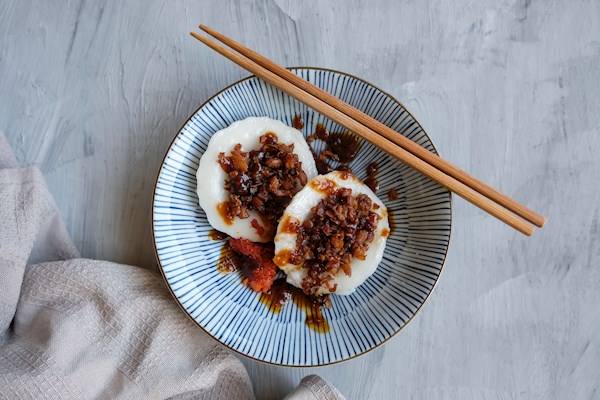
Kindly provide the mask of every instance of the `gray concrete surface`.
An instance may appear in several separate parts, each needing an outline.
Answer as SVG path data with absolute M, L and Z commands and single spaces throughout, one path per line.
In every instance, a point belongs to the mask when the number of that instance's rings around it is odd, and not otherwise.
M 600 399 L 600 161 L 600 2 L 557 0 L 446 1 L 342 0 L 136 1 L 53 1 L 3 0 L 0 4 L 0 123 L 21 163 L 41 167 L 70 232 L 84 256 L 156 268 L 151 239 L 151 196 L 156 174 L 168 144 L 191 113 L 214 92 L 248 74 L 187 35 L 202 21 L 288 66 L 304 65 L 332 68 L 358 75 L 398 97 L 421 122 L 444 157 L 549 217 L 547 227 L 527 239 L 455 196 L 452 240 L 444 272 L 434 293 L 419 316 L 388 344 L 352 361 L 318 369 L 278 368 L 245 360 L 259 399 L 280 398 L 306 374 L 319 373 L 352 399 Z

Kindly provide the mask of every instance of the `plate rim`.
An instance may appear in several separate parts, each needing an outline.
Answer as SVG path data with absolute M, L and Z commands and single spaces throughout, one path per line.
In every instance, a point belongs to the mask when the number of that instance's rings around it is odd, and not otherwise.
M 184 128 L 197 113 L 211 101 L 222 93 L 239 84 L 254 78 L 264 81 L 255 75 L 250 75 L 232 83 L 212 95 L 197 108 L 186 120 L 177 131 L 167 149 L 157 172 L 152 197 L 152 226 L 151 230 L 154 253 L 162 278 L 169 292 L 186 316 L 202 329 L 205 334 L 213 340 L 230 350 L 248 359 L 272 366 L 292 368 L 316 368 L 334 365 L 360 357 L 384 345 L 408 326 L 413 319 L 418 315 L 427 302 L 439 283 L 448 254 L 452 237 L 453 216 L 452 201 L 452 192 L 449 190 L 449 230 L 448 239 L 439 273 L 431 289 L 422 302 L 405 324 L 387 338 L 369 349 L 346 358 L 321 364 L 309 365 L 280 364 L 250 356 L 222 342 L 211 334 L 187 312 L 173 291 L 168 281 L 158 254 L 156 242 L 154 223 L 154 215 L 156 192 L 159 177 L 167 157 L 180 134 Z M 364 79 L 348 73 L 329 68 L 302 66 L 284 67 L 289 70 L 312 70 L 329 72 L 346 76 L 373 87 L 402 107 L 413 119 L 430 143 L 435 154 L 439 155 L 436 147 L 426 131 L 412 113 L 397 99 L 389 93 Z

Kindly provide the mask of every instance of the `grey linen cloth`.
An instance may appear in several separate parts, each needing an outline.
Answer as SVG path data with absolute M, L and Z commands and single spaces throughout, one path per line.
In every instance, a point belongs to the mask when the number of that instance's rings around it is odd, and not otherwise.
M 254 395 L 248 375 L 241 362 L 189 320 L 172 299 L 160 277 L 149 271 L 136 267 L 95 260 L 82 259 L 67 233 L 40 171 L 35 168 L 19 168 L 4 136 L 0 131 L 0 399 L 139 399 L 143 398 L 162 399 L 253 399 Z M 298 388 L 288 395 L 287 399 L 343 399 L 339 392 L 319 377 L 312 375 L 303 379 Z

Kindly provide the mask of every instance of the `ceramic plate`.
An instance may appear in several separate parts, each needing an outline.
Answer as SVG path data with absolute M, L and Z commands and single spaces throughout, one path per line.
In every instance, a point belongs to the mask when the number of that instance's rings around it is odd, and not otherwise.
M 166 154 L 155 187 L 153 209 L 153 231 L 156 253 L 164 277 L 174 297 L 186 312 L 200 327 L 227 347 L 246 356 L 269 363 L 291 366 L 313 366 L 329 364 L 353 358 L 382 344 L 402 329 L 417 313 L 432 291 L 439 277 L 447 252 L 451 228 L 451 197 L 448 191 L 365 141 L 357 157 L 349 164 L 352 170 L 360 179 L 366 179 L 366 166 L 375 160 L 378 164 L 380 188 L 378 194 L 390 211 L 390 221 L 393 226 L 382 261 L 374 274 L 350 296 L 331 296 L 332 307 L 323 311 L 329 329 L 320 329 L 306 325 L 306 311 L 290 301 L 277 314 L 260 300 L 260 295 L 242 285 L 239 272 L 224 274 L 217 269 L 224 242 L 209 238 L 211 227 L 198 203 L 196 192 L 196 168 L 210 138 L 215 132 L 249 116 L 266 116 L 291 125 L 295 114 L 301 115 L 305 123 L 303 135 L 312 134 L 317 123 L 323 123 L 331 132 L 343 129 L 277 89 L 254 77 L 250 77 L 232 85 L 212 97 L 193 114 L 177 135 Z M 378 120 L 432 152 L 436 151 L 427 135 L 408 111 L 394 98 L 365 81 L 340 72 L 311 68 L 296 68 L 292 71 Z M 399 195 L 396 200 L 389 200 L 387 192 L 394 187 Z

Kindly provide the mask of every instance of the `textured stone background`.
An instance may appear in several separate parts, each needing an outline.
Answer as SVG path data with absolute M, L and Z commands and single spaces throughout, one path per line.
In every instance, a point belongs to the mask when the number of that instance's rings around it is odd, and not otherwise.
M 52 1 L 4 0 L 0 3 L 0 124 L 22 163 L 42 168 L 70 232 L 85 257 L 106 259 L 157 269 L 151 243 L 151 196 L 157 171 L 169 143 L 189 115 L 214 92 L 248 74 L 187 35 L 202 21 L 284 64 L 327 67 L 358 75 L 398 97 L 420 121 L 443 156 L 547 216 L 549 225 L 529 239 L 524 237 L 455 197 L 453 235 L 445 269 L 436 290 L 421 314 L 391 342 L 357 359 L 334 366 L 315 369 L 276 368 L 246 360 L 259 399 L 280 398 L 304 375 L 316 372 L 333 383 L 350 398 L 479 399 L 600 399 L 600 197 L 600 164 L 597 160 L 600 144 L 600 2 L 568 0 L 344 1 L 293 0 L 211 1 Z

